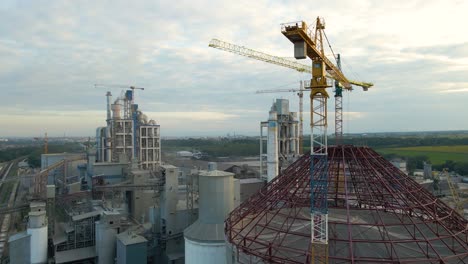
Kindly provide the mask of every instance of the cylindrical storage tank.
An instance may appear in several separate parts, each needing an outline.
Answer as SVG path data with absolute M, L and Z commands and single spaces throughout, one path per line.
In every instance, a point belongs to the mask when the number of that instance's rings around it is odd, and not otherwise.
M 267 178 L 268 182 L 269 182 L 278 175 L 279 171 L 278 162 L 278 129 L 277 114 L 274 105 L 269 113 L 268 127 L 267 144 Z
M 199 176 L 199 218 L 202 222 L 207 223 L 223 224 L 228 213 L 233 209 L 234 199 L 233 190 L 234 186 L 233 177 L 235 174 L 216 170 L 203 172 Z
M 121 105 L 117 103 L 115 103 L 111 105 L 111 107 L 113 114 L 113 119 L 120 119 L 121 117 Z
M 198 241 L 192 240 L 185 238 L 185 264 L 221 264 L 226 263 L 226 246 L 224 241 L 219 243 L 214 242 L 210 242 L 206 243 Z
M 199 216 L 198 220 L 184 231 L 185 243 L 185 264 L 196 264 L 200 263 L 207 264 L 221 264 L 226 263 L 226 251 L 224 235 L 224 221 L 227 216 L 234 206 L 234 183 L 233 178 L 234 174 L 222 171 L 214 170 L 200 172 L 199 179 Z
M 107 120 L 108 124 L 109 124 L 111 117 L 111 105 L 112 95 L 110 91 L 109 90 L 106 94 L 107 100 Z
M 116 261 L 114 261 L 116 253 L 116 236 L 117 232 L 116 228 L 111 228 L 108 224 L 101 221 L 96 221 L 96 234 L 95 232 L 96 239 L 96 254 L 98 258 L 97 264 L 112 264 Z
M 47 247 L 48 231 L 47 226 L 46 211 L 37 211 L 35 212 L 29 212 L 29 221 L 28 225 L 27 234 L 31 234 L 31 250 L 30 254 L 31 258 L 31 264 L 42 263 L 47 263 Z

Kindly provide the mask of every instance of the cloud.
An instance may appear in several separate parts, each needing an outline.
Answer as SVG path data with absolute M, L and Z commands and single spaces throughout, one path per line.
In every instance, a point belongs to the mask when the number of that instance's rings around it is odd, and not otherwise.
M 468 57 L 468 42 L 463 43 L 451 44 L 445 45 L 427 46 L 407 48 L 402 50 L 402 52 L 415 53 L 425 55 L 436 55 L 453 59 L 457 59 L 464 58 Z
M 20 1 L 9 0 L 0 2 L 0 58 L 0 90 L 2 94 L 2 124 L 8 121 L 9 127 L 0 129 L 0 136 L 29 133 L 27 122 L 59 132 L 69 128 L 81 135 L 93 135 L 95 126 L 105 123 L 105 88 L 93 88 L 94 83 L 124 84 L 145 87 L 145 91 L 138 91 L 136 97 L 141 109 L 160 123 L 164 131 L 176 134 L 222 134 L 232 131 L 256 134 L 260 120 L 267 120 L 269 109 L 274 98 L 290 99 L 292 108 L 297 109 L 297 97 L 293 94 L 253 94 L 258 89 L 297 88 L 299 80 L 311 78 L 306 74 L 210 48 L 207 43 L 214 37 L 282 57 L 293 57 L 293 46 L 280 32 L 280 23 L 304 19 L 313 27 L 316 15 L 325 17 L 327 35 L 335 52 L 342 55 L 344 72 L 350 79 L 375 82 L 375 87 L 364 93 L 358 89 L 348 94 L 344 102 L 348 112 L 361 114 L 351 115 L 348 127 L 365 131 L 376 129 L 405 130 L 408 126 L 421 127 L 428 125 L 422 117 L 442 110 L 445 116 L 457 116 L 456 112 L 465 107 L 468 96 L 464 89 L 468 67 L 466 60 L 468 40 L 455 25 L 468 24 L 467 1 L 455 1 L 448 4 L 442 1 L 382 1 L 360 0 L 349 2 L 334 0 L 320 3 L 279 1 L 178 1 L 176 6 L 172 1 L 139 1 L 129 5 L 128 1 Z M 435 121 L 427 128 L 440 129 Z M 116 97 L 121 89 L 110 89 Z M 385 125 L 380 123 L 383 118 L 390 118 Z M 303 10 L 314 10 L 313 14 L 305 14 Z M 329 106 L 332 113 L 333 107 L 331 99 Z M 447 87 L 446 82 L 455 83 Z

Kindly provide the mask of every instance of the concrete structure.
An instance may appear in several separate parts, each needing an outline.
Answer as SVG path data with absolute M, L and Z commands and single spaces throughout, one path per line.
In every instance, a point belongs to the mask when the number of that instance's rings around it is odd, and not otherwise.
M 124 96 L 116 99 L 113 104 L 111 103 L 112 97 L 111 93 L 107 91 L 107 112 L 106 127 L 100 127 L 96 129 L 96 147 L 97 145 L 96 158 L 97 162 L 130 162 L 134 159 L 138 160 L 140 169 L 154 169 L 161 163 L 160 134 L 160 126 L 153 120 L 149 120 L 138 108 L 138 104 L 134 104 L 134 98 L 133 90 L 127 90 Z
M 30 263 L 31 259 L 31 235 L 26 232 L 22 232 L 14 235 L 9 238 L 8 242 L 9 246 L 10 264 L 21 264 Z
M 147 239 L 141 236 L 131 232 L 127 231 L 121 233 L 117 235 L 117 240 L 116 244 L 117 250 L 117 264 L 147 264 Z
M 96 226 L 95 224 L 101 215 L 101 211 L 91 211 L 90 207 L 84 208 L 86 207 L 80 208 L 78 206 L 75 208 L 69 208 L 68 217 L 67 222 L 58 222 L 56 225 L 56 231 L 52 239 L 55 255 L 55 263 L 65 263 L 77 261 L 81 261 L 94 259 L 96 256 L 95 241 L 96 243 Z M 83 210 L 87 212 L 79 213 Z
M 199 178 L 199 216 L 198 220 L 184 231 L 185 245 L 185 259 L 187 264 L 196 264 L 200 263 L 209 264 L 219 264 L 226 263 L 226 252 L 224 236 L 223 232 L 224 228 L 224 221 L 229 212 L 233 209 L 234 201 L 234 189 L 233 174 L 227 172 L 215 170 L 208 170 L 200 173 Z
M 81 157 L 83 157 L 83 154 L 71 153 L 51 153 L 47 154 L 41 154 L 41 170 L 43 170 L 50 166 L 54 165 L 56 163 L 61 161 L 65 159 L 75 159 Z M 76 169 L 76 166 L 75 168 L 71 167 L 69 168 L 72 169 Z
M 278 99 L 273 104 L 269 113 L 269 120 L 260 124 L 260 162 L 261 160 L 260 174 L 269 182 L 294 161 L 299 157 L 299 133 L 298 129 L 299 123 L 296 112 L 289 112 L 289 101 L 285 99 Z M 266 153 L 265 155 L 263 145 L 265 141 L 267 142 Z M 264 132 L 265 127 L 267 130 L 267 136 L 265 139 Z
M 399 159 L 394 159 L 390 161 L 390 163 L 406 174 L 408 173 L 407 168 L 407 162 L 405 160 Z
M 30 235 L 30 244 L 31 242 L 30 250 L 30 263 L 47 263 L 47 249 L 48 233 L 48 229 L 46 213 L 45 209 L 46 205 L 45 203 L 31 203 L 31 212 L 28 213 L 29 219 L 27 230 L 27 234 Z
M 423 173 L 424 179 L 431 179 L 433 178 L 432 169 L 432 164 L 424 162 L 423 166 L 424 164 Z
M 97 264 L 113 264 L 116 262 L 114 261 L 116 254 L 116 236 L 118 233 L 120 226 L 120 214 L 116 212 L 104 211 L 102 215 L 100 220 L 96 222 L 96 247 Z

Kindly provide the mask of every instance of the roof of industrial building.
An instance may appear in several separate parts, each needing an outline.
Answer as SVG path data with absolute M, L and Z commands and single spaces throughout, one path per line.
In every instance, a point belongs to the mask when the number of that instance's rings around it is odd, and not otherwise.
M 29 234 L 28 235 L 26 231 L 22 232 L 21 232 L 13 235 L 9 237 L 8 243 L 10 243 L 17 240 L 28 237 L 28 236 L 32 236 Z
M 66 263 L 75 261 L 88 259 L 96 257 L 96 251 L 94 246 L 90 247 L 88 247 L 70 250 L 62 251 L 56 251 L 55 254 L 55 263 Z
M 191 240 L 195 241 L 206 242 L 217 242 L 224 241 L 225 238 L 224 233 L 224 224 L 211 224 L 203 223 L 198 220 L 196 222 L 187 228 L 184 232 L 184 237 Z
M 213 170 L 209 171 L 203 170 L 205 171 L 200 171 L 200 172 L 199 176 L 203 176 L 208 177 L 206 176 L 213 177 L 221 177 L 234 176 L 234 174 L 233 173 L 217 170 Z
M 247 184 L 262 183 L 263 185 L 264 181 L 264 180 L 257 178 L 248 178 L 244 179 L 238 179 L 240 180 L 240 184 Z
M 132 232 L 130 232 L 126 231 L 121 233 L 116 236 L 118 240 L 122 242 L 122 244 L 127 245 L 143 243 L 147 243 L 147 239 L 142 236 L 136 234 Z
M 78 215 L 76 215 L 72 216 L 72 220 L 75 221 L 79 221 L 87 218 L 94 217 L 100 215 L 100 212 L 98 211 L 92 211 L 90 212 L 85 213 Z

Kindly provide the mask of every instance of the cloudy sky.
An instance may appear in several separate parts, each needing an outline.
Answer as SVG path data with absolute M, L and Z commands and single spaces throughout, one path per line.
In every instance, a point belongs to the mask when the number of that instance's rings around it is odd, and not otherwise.
M 94 83 L 134 85 L 147 88 L 136 93 L 137 102 L 145 113 L 160 124 L 163 136 L 213 135 L 238 134 L 257 135 L 260 121 L 267 119 L 269 109 L 274 98 L 290 98 L 291 108 L 296 111 L 299 105 L 295 94 L 254 94 L 258 89 L 298 88 L 300 80 L 310 79 L 307 74 L 239 56 L 208 47 L 209 40 L 216 38 L 282 57 L 293 57 L 293 46 L 280 32 L 280 23 L 302 20 L 312 24 L 317 16 L 325 17 L 327 35 L 335 52 L 342 54 L 344 73 L 351 79 L 374 82 L 376 86 L 367 92 L 357 89 L 344 96 L 345 132 L 417 131 L 422 130 L 468 130 L 468 35 L 465 28 L 468 23 L 468 1 L 397 0 L 389 1 L 356 0 L 350 1 L 329 0 L 325 1 L 192 1 L 83 1 L 1 0 L 0 5 L 0 87 L 2 103 L 0 107 L 0 136 L 38 136 L 47 131 L 52 136 L 70 135 L 81 136 L 93 135 L 96 127 L 105 124 L 105 88 L 94 88 Z M 111 89 L 115 97 L 121 93 L 120 89 Z M 328 109 L 333 119 L 333 100 Z

